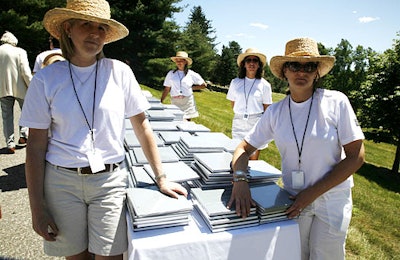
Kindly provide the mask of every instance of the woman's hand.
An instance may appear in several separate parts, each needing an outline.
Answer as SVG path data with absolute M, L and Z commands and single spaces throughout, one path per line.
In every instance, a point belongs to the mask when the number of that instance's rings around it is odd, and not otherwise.
M 55 241 L 58 233 L 58 229 L 54 221 L 50 215 L 48 213 L 46 209 L 44 209 L 39 212 L 41 213 L 32 214 L 32 223 L 34 231 L 41 236 L 47 241 Z
M 184 196 L 187 197 L 187 191 L 184 187 L 177 183 L 168 181 L 165 177 L 163 177 L 157 181 L 157 184 L 161 192 L 169 196 L 174 198 L 178 198 L 179 196 L 179 194 Z
M 244 181 L 238 181 L 240 182 L 235 182 L 233 186 L 231 197 L 227 205 L 228 209 L 232 207 L 233 203 L 234 203 L 236 213 L 238 216 L 242 216 L 243 219 L 250 215 L 250 208 L 256 206 L 255 202 L 252 200 L 251 195 L 250 189 L 248 183 Z

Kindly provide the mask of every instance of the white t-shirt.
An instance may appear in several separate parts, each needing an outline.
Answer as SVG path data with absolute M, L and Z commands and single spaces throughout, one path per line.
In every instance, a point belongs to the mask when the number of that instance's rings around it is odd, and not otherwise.
M 270 83 L 263 78 L 259 79 L 252 79 L 245 77 L 244 79 L 236 78 L 231 81 L 229 89 L 227 95 L 227 99 L 235 102 L 233 109 L 235 114 L 258 114 L 264 112 L 263 104 L 272 104 L 272 92 Z M 247 103 L 247 109 L 245 108 Z
M 72 76 L 79 100 L 83 108 L 83 112 L 74 91 L 69 70 L 68 61 L 61 61 L 48 66 L 42 69 L 35 74 L 28 89 L 20 120 L 20 125 L 38 129 L 49 129 L 49 139 L 46 160 L 53 164 L 65 167 L 80 167 L 89 166 L 87 154 L 91 149 L 91 138 L 88 123 L 94 129 L 95 149 L 101 153 L 104 163 L 115 163 L 123 160 L 125 156 L 123 144 L 125 133 L 125 119 L 143 112 L 151 106 L 142 93 L 139 85 L 130 67 L 119 61 L 105 58 L 98 61 L 96 88 L 95 92 L 96 64 L 86 67 L 78 67 L 71 64 Z M 95 98 L 94 125 L 92 125 L 93 115 L 93 106 L 94 94 Z
M 43 62 L 45 58 L 49 55 L 53 53 L 57 53 L 62 54 L 62 53 L 61 49 L 57 48 L 53 48 L 55 49 L 45 51 L 37 55 L 36 59 L 35 60 L 33 71 L 33 73 L 35 73 L 41 69 L 42 67 Z
M 301 170 L 304 171 L 305 183 L 304 188 L 309 187 L 325 176 L 333 167 L 345 157 L 342 146 L 356 140 L 364 139 L 364 135 L 359 125 L 354 112 L 348 99 L 343 93 L 337 91 L 318 89 L 315 92 L 301 156 Z M 281 163 L 283 183 L 286 189 L 293 194 L 295 194 L 300 191 L 292 188 L 292 179 L 291 174 L 293 170 L 298 170 L 298 164 L 299 156 L 290 118 L 288 101 L 290 101 L 294 128 L 300 149 L 311 101 L 311 99 L 301 103 L 294 103 L 288 95 L 282 100 L 269 106 L 261 118 L 256 126 L 244 139 L 254 147 L 261 147 L 274 139 L 281 156 Z M 351 188 L 353 185 L 352 175 L 349 178 L 332 189 L 340 189 Z
M 181 95 L 186 96 L 191 96 L 193 93 L 192 86 L 195 85 L 201 85 L 205 82 L 203 78 L 197 73 L 192 70 L 189 69 L 187 74 L 185 76 L 183 71 L 176 70 L 174 74 L 174 70 L 170 70 L 167 74 L 165 79 L 163 85 L 167 87 L 171 87 L 170 94 L 172 96 L 177 96 Z

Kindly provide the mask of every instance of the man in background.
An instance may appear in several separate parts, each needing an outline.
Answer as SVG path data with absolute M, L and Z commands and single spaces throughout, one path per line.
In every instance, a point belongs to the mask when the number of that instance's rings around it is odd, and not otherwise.
M 29 65 L 27 53 L 24 49 L 17 47 L 18 39 L 10 32 L 6 31 L 2 36 L 0 40 L 1 43 L 0 48 L 0 99 L 2 115 L 3 131 L 7 146 L 4 153 L 11 154 L 15 154 L 14 125 L 14 106 L 16 100 L 21 108 L 21 111 L 27 89 L 32 78 L 32 74 Z M 28 128 L 26 127 L 19 126 L 19 145 L 25 145 L 28 137 Z

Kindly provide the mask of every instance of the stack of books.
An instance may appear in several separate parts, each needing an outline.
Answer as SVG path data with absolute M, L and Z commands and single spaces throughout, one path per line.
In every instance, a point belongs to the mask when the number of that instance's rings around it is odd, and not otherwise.
M 264 184 L 250 187 L 252 198 L 257 204 L 257 213 L 260 220 L 260 224 L 278 221 L 287 219 L 285 212 L 292 204 L 294 201 L 289 198 L 290 194 L 275 183 L 266 183 Z
M 177 200 L 160 192 L 154 185 L 149 188 L 140 188 L 136 187 L 127 189 L 127 205 L 128 211 L 131 217 L 133 230 L 136 231 L 162 228 L 186 225 L 189 223 L 189 216 L 193 208 L 192 202 L 183 196 L 181 194 Z
M 166 175 L 168 180 L 174 182 L 181 183 L 190 181 L 195 180 L 200 178 L 198 174 L 189 166 L 180 160 L 179 162 L 163 163 L 162 162 L 162 167 L 164 172 Z M 155 176 L 153 171 L 150 165 L 147 164 L 142 167 L 155 182 Z
M 226 207 L 231 195 L 231 189 L 219 189 L 203 190 L 199 188 L 191 188 L 191 197 L 195 208 L 212 232 L 217 232 L 241 228 L 259 225 L 259 220 L 255 208 L 251 208 L 250 215 L 244 219 L 236 214 L 234 208 L 230 209 Z
M 232 176 L 230 165 L 232 158 L 232 154 L 225 152 L 219 152 L 215 153 L 193 153 L 194 160 L 191 165 L 201 177 L 198 181 L 193 181 L 193 185 L 204 190 L 209 189 L 223 188 L 231 186 Z

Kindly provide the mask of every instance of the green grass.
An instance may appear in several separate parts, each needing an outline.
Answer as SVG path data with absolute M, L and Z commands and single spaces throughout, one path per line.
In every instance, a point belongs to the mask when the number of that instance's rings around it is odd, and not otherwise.
M 382 260 L 389 260 L 400 259 L 400 175 L 395 175 L 390 172 L 394 158 L 396 146 L 384 143 L 375 143 L 366 139 L 365 143 L 366 155 L 366 162 L 354 176 L 353 200 L 354 204 L 353 216 L 349 230 L 346 248 L 346 258 L 353 260 L 359 259 Z M 222 132 L 231 137 L 231 123 L 233 115 L 229 100 L 225 99 L 227 94 L 206 90 L 194 93 L 200 116 L 193 121 L 203 124 L 215 132 Z M 280 169 L 280 156 L 275 144 L 271 143 L 268 148 L 261 152 L 260 158 Z M 156 97 L 161 98 L 161 92 L 142 85 L 143 89 L 149 90 Z M 285 95 L 273 93 L 274 102 L 282 99 Z M 169 98 L 165 101 L 169 104 Z

